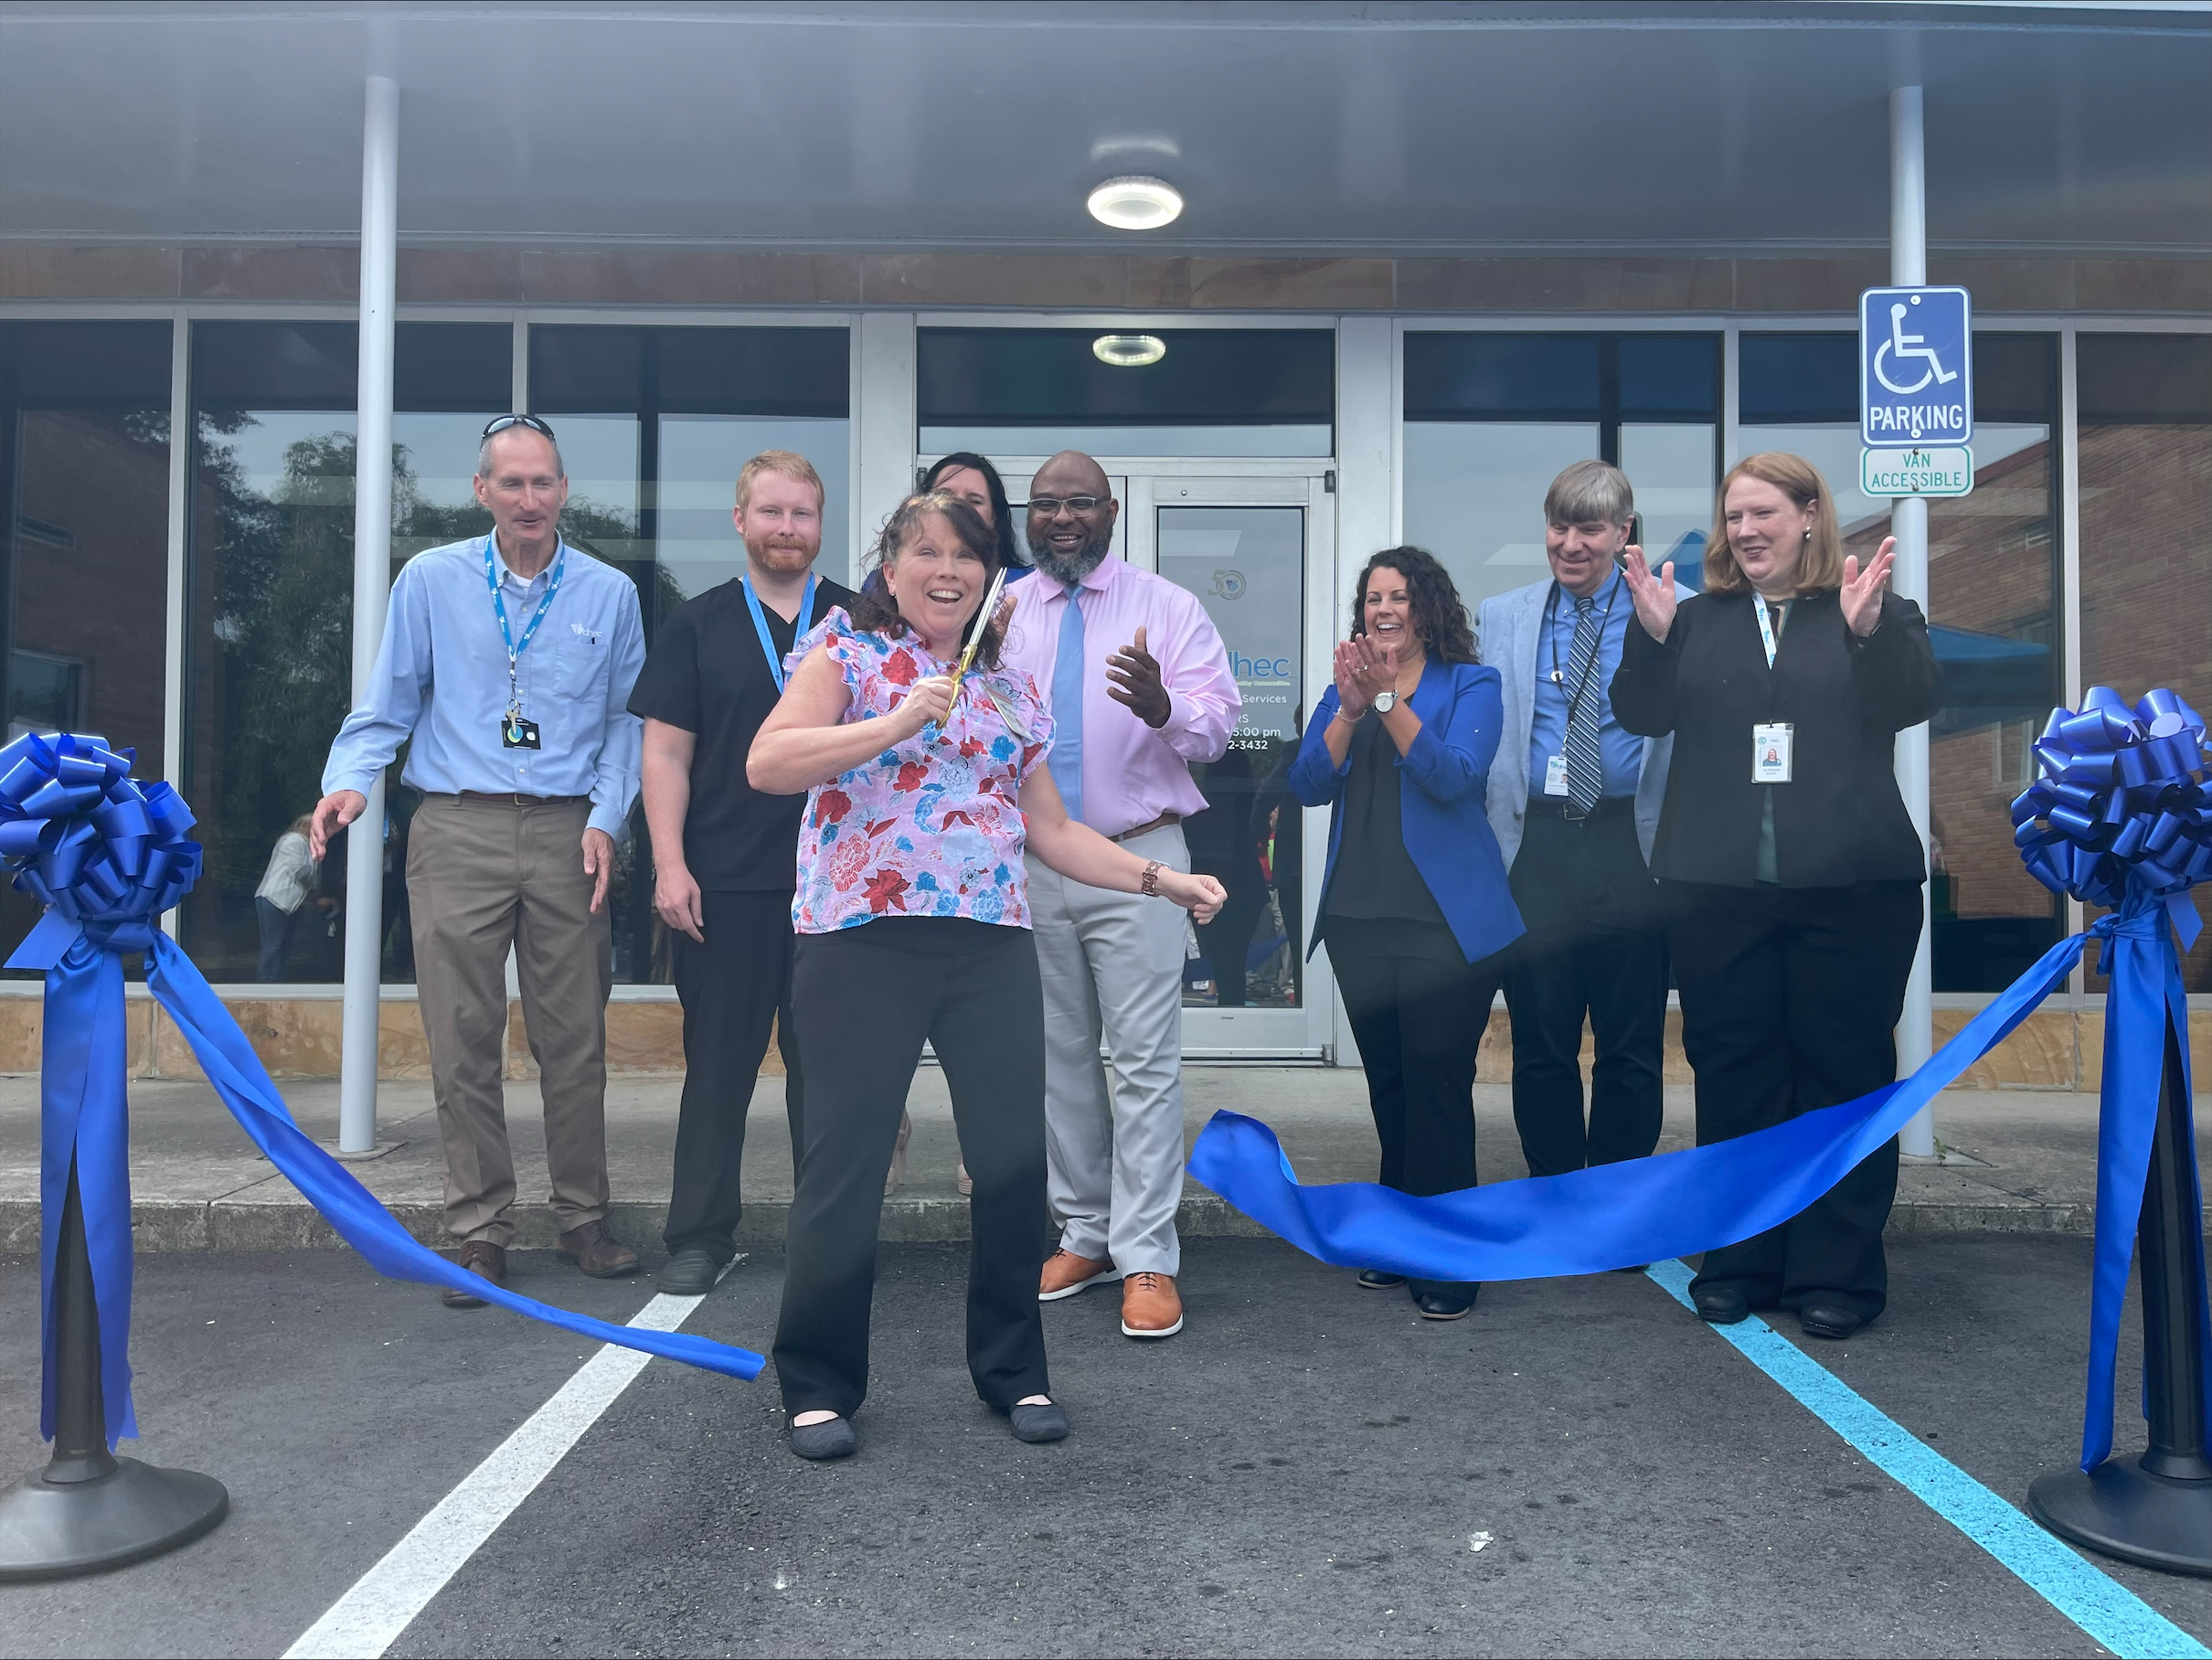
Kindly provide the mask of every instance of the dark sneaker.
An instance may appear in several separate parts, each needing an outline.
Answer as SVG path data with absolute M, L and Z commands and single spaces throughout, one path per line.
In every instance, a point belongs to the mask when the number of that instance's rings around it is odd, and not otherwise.
M 714 1286 L 724 1271 L 725 1263 L 704 1246 L 690 1246 L 675 1251 L 659 1274 L 659 1289 L 665 1294 L 690 1296 L 703 1295 Z

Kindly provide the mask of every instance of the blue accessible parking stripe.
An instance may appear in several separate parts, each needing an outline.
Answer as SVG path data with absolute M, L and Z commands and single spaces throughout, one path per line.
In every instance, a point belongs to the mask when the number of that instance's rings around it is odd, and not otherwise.
M 1756 1316 L 1737 1325 L 1711 1327 L 1848 1443 L 2020 1579 L 2063 1615 L 2122 1660 L 2163 1660 L 2212 1656 L 2212 1651 L 1982 1484 L 1932 1450 Z M 1688 1307 L 1691 1272 L 1678 1261 L 1653 1263 L 1647 1276 Z

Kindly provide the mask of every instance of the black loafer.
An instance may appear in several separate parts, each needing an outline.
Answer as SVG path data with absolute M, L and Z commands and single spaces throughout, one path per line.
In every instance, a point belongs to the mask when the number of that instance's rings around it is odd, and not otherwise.
M 1475 1299 L 1473 1295 L 1463 1296 L 1435 1291 L 1420 1293 L 1414 1300 L 1421 1318 L 1435 1321 L 1452 1321 L 1465 1317 L 1473 1306 Z
M 1724 1287 L 1693 1292 L 1693 1302 L 1699 1317 L 1711 1325 L 1725 1325 L 1738 1324 L 1748 1318 L 1750 1311 L 1748 1301 L 1741 1293 Z
M 1356 1282 L 1361 1289 L 1395 1289 L 1406 1284 L 1406 1277 L 1375 1270 L 1363 1270 L 1357 1276 Z
M 1806 1335 L 1829 1340 L 1841 1340 L 1852 1336 L 1864 1324 L 1863 1318 L 1855 1312 L 1840 1305 L 1817 1304 L 1805 1306 L 1799 1311 L 1800 1326 Z
M 724 1263 L 705 1247 L 690 1246 L 675 1252 L 660 1274 L 660 1290 L 666 1294 L 689 1296 L 704 1294 L 713 1287 L 723 1271 Z
M 1015 1405 L 1009 1414 L 1012 1434 L 1024 1442 L 1040 1444 L 1059 1442 L 1069 1434 L 1069 1421 L 1064 1409 L 1056 1403 L 1048 1402 L 1041 1404 Z
M 842 1416 L 806 1426 L 793 1426 L 790 1431 L 790 1447 L 796 1455 L 814 1461 L 828 1461 L 850 1456 L 856 1452 L 856 1439 L 849 1421 Z

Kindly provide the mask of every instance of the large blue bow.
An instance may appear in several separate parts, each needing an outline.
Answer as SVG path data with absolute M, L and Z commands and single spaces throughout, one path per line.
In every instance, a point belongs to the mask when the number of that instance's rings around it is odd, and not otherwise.
M 2082 1458 L 2087 1469 L 2109 1457 L 2118 1329 L 2160 1100 L 2165 1022 L 2174 1022 L 2186 1068 L 2186 1006 L 2169 920 L 2193 941 L 2198 919 L 2185 889 L 2212 873 L 2212 789 L 2202 771 L 2204 723 L 2178 696 L 2154 690 L 2132 711 L 2109 689 L 2092 689 L 2079 712 L 2058 710 L 2037 750 L 2042 776 L 2014 807 L 2016 840 L 2038 881 L 2118 912 L 2058 942 L 1910 1076 L 1866 1095 L 1736 1139 L 1640 1160 L 1420 1197 L 1371 1184 L 1300 1185 L 1272 1132 L 1254 1119 L 1218 1112 L 1196 1139 L 1190 1172 L 1254 1219 L 1322 1261 L 1455 1282 L 1590 1273 L 1723 1247 L 1778 1226 L 1813 1203 L 2005 1038 L 2067 979 L 2090 938 L 2102 940 L 2110 977 L 2101 1102 L 2091 1349 Z M 2199 1339 L 2212 1357 L 2212 1312 L 2200 1311 Z
M 132 1261 L 122 954 L 145 953 L 150 992 L 177 1024 L 212 1084 L 250 1137 L 352 1247 L 385 1275 L 463 1291 L 577 1334 L 750 1379 L 763 1367 L 761 1356 L 699 1337 L 617 1325 L 542 1304 L 485 1282 L 417 1242 L 360 1183 L 296 1125 L 243 1033 L 184 952 L 159 929 L 158 917 L 184 896 L 201 870 L 201 847 L 185 835 L 196 822 L 183 801 L 163 782 L 142 785 L 129 777 L 133 758 L 88 735 L 22 736 L 0 750 L 0 848 L 19 889 L 43 901 L 47 912 L 5 964 L 47 971 L 42 1063 L 42 1435 L 54 1435 L 56 1356 L 54 1266 L 69 1176 L 75 1167 L 98 1307 L 108 1442 L 136 1433 L 128 1361 Z

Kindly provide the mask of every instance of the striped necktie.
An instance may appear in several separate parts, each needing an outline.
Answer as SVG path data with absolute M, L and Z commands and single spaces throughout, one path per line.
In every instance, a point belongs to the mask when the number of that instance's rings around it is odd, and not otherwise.
M 1601 627 L 1591 598 L 1586 597 L 1575 601 L 1576 624 L 1570 654 L 1568 685 L 1580 690 L 1573 704 L 1562 750 L 1570 802 L 1577 814 L 1589 814 L 1602 793 L 1603 779 L 1600 733 L 1605 689 L 1594 684 Z

